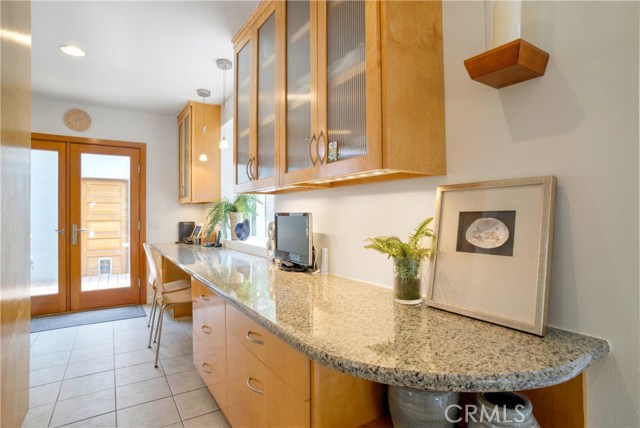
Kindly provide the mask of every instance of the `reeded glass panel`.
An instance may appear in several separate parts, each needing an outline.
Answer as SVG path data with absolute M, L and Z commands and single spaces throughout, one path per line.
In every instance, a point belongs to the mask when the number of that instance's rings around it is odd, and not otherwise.
M 266 178 L 275 176 L 275 88 L 276 82 L 275 55 L 275 14 L 272 14 L 259 29 L 258 36 L 258 147 L 258 178 Z
M 343 160 L 365 155 L 367 151 L 366 118 L 365 29 L 365 0 L 358 1 L 327 1 L 327 28 L 328 120 L 328 162 Z
M 184 183 L 184 197 L 189 196 L 191 191 L 190 187 L 191 181 L 191 154 L 191 122 L 190 120 L 191 116 L 187 115 L 184 122 L 185 133 L 184 142 L 185 140 L 184 172 L 185 170 Z
M 179 127 L 179 197 L 181 198 L 185 197 L 185 153 L 185 149 L 184 122 L 180 122 Z
M 287 56 L 287 173 L 311 167 L 311 161 L 309 157 L 309 144 L 311 136 L 311 116 L 310 67 L 310 3 L 306 1 L 288 1 L 287 6 L 287 44 L 286 48 Z
M 250 180 L 247 174 L 247 165 L 249 161 L 250 149 L 250 79 L 250 64 L 251 42 L 249 42 L 238 52 L 237 59 L 237 127 L 236 149 L 237 151 L 237 168 L 236 177 L 237 183 L 246 183 Z
M 30 238 L 31 246 L 31 296 L 57 294 L 59 289 L 58 252 L 58 214 L 58 151 L 31 150 L 31 213 L 30 220 L 31 234 Z
M 127 287 L 131 285 L 130 272 L 130 158 L 126 156 L 103 155 L 82 153 L 81 158 L 81 198 L 80 202 L 81 212 L 78 235 L 81 257 L 81 272 L 82 280 L 81 291 L 88 291 Z

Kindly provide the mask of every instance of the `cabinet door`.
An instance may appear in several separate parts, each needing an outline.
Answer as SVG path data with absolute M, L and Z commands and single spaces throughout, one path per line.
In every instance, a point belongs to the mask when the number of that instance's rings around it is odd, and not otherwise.
M 283 112 L 284 118 L 282 128 L 285 134 L 282 138 L 280 156 L 282 184 L 291 184 L 317 178 L 318 174 L 316 105 L 314 88 L 317 81 L 317 1 L 287 1 L 285 7 L 284 16 L 285 26 L 285 78 L 285 96 Z
M 236 191 L 246 191 L 250 180 L 249 163 L 251 155 L 251 149 L 250 136 L 255 133 L 251 131 L 251 104 L 252 100 L 251 93 L 251 83 L 252 81 L 251 64 L 252 42 L 248 33 L 244 38 L 238 45 L 236 52 L 236 74 L 235 78 L 236 92 L 236 98 L 235 102 L 236 108 L 235 116 L 236 120 L 234 124 L 236 141 L 234 157 L 234 164 L 236 165 L 235 178 Z
M 255 97 L 257 101 L 257 116 L 255 149 L 252 158 L 249 169 L 254 181 L 252 188 L 256 189 L 275 186 L 277 182 L 276 166 L 277 156 L 276 86 L 277 57 L 276 46 L 276 16 L 275 3 L 272 3 L 263 13 L 256 22 L 254 35 L 256 54 L 257 86 Z
M 356 1 L 327 1 L 318 2 L 318 157 L 321 178 L 364 172 L 382 167 L 381 134 L 381 112 L 380 41 L 379 37 L 380 3 L 360 0 Z
M 179 121 L 179 203 L 186 203 L 191 202 L 191 131 L 191 107 L 187 107 Z

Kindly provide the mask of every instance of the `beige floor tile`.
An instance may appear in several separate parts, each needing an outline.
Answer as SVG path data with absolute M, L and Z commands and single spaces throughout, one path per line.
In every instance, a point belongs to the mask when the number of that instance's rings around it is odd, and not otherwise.
M 116 383 L 117 387 L 129 384 L 155 378 L 164 376 L 164 372 L 161 367 L 155 368 L 152 363 L 142 363 L 144 364 L 135 365 L 116 369 Z
M 119 341 L 114 342 L 114 350 L 115 354 L 119 354 L 124 353 L 148 349 L 148 337 L 144 340 L 140 340 L 139 338 Z
M 148 402 L 171 396 L 171 391 L 168 386 L 167 381 L 164 377 L 157 378 L 131 384 L 119 387 L 116 390 L 116 400 L 117 408 L 121 409 L 134 406 Z
M 147 328 L 147 322 L 145 317 L 137 317 L 139 318 L 134 318 L 116 321 L 113 322 L 113 327 L 115 332 L 140 328 Z
M 91 374 L 112 370 L 114 369 L 114 356 L 109 356 L 107 357 L 102 357 L 91 360 L 84 361 L 80 361 L 73 363 L 69 363 L 64 379 L 68 379 L 84 376 Z
M 54 407 L 54 403 L 42 406 L 29 409 L 27 415 L 23 424 L 23 428 L 41 428 L 48 427 Z
M 37 370 L 48 367 L 60 365 L 64 365 L 68 363 L 70 358 L 71 352 L 70 350 L 65 350 L 67 351 L 55 352 L 46 354 L 36 355 L 32 355 L 30 359 L 30 370 Z
M 69 337 L 73 338 L 77 334 L 78 328 L 76 325 L 76 327 L 72 327 L 50 330 L 40 332 L 39 337 L 40 340 L 51 339 L 56 339 L 69 338 Z
M 114 347 L 112 343 L 107 343 L 83 348 L 79 348 L 71 350 L 71 355 L 69 361 L 71 363 L 93 359 L 97 358 L 102 357 L 110 356 L 114 354 Z
M 149 334 L 149 330 L 145 325 L 144 327 L 128 329 L 129 330 L 114 331 L 114 338 L 115 342 L 119 342 L 123 341 L 128 340 L 138 339 L 142 341 L 148 341 Z
M 150 428 L 163 427 L 180 422 L 180 417 L 172 397 L 166 398 L 117 411 L 118 428 Z
M 175 395 L 174 398 L 176 404 L 182 420 L 186 420 L 189 419 L 219 410 L 219 406 L 215 401 L 207 388 L 202 388 L 196 390 L 187 392 L 182 394 Z
M 115 375 L 114 370 L 110 370 L 89 375 L 65 380 L 63 381 L 58 400 L 60 401 L 92 393 L 109 389 L 113 390 L 115 387 L 115 383 L 114 379 Z
M 54 403 L 57 399 L 60 389 L 62 382 L 56 382 L 47 384 L 30 388 L 29 393 L 29 408 L 39 407 L 48 404 Z
M 172 424 L 162 428 L 184 428 L 184 426 L 182 422 L 179 422 Z
M 116 416 L 115 412 L 111 412 L 102 415 L 83 420 L 64 426 L 64 428 L 116 428 Z
M 215 412 L 206 414 L 195 418 L 183 421 L 184 428 L 231 428 L 231 426 L 222 412 L 223 411 L 215 411 Z
M 41 336 L 39 336 L 31 347 L 30 350 L 30 354 L 31 356 L 47 354 L 58 352 L 67 351 L 71 350 L 75 339 L 73 337 L 57 339 L 46 339 L 42 340 Z
M 120 368 L 129 366 L 136 365 L 143 363 L 148 363 L 152 365 L 155 358 L 155 350 L 146 348 L 141 350 L 125 353 L 115 355 L 115 360 L 116 368 Z
M 193 346 L 191 341 L 187 341 L 189 342 L 184 342 L 172 344 L 167 344 L 161 341 L 160 354 L 160 359 L 168 358 L 180 356 L 190 354 L 192 354 L 193 350 Z
M 86 333 L 99 334 L 105 335 L 112 334 L 114 329 L 113 326 L 113 322 L 105 322 L 103 323 L 89 324 L 78 327 L 78 335 L 85 335 Z
M 115 395 L 113 390 L 105 390 L 73 398 L 68 400 L 58 401 L 53 414 L 51 422 L 51 427 L 56 427 L 111 412 L 115 410 Z
M 185 372 L 177 373 L 167 376 L 167 380 L 171 389 L 172 393 L 175 395 L 193 390 L 202 388 L 206 386 L 197 371 L 198 370 L 191 370 Z
M 73 346 L 74 349 L 83 348 L 106 344 L 113 343 L 114 339 L 113 333 L 95 334 L 88 332 L 79 333 L 77 337 Z
M 29 380 L 29 386 L 32 387 L 60 381 L 63 379 L 66 369 L 66 365 L 59 365 L 57 366 L 49 367 L 37 370 L 30 371 Z
M 31 333 L 30 336 L 30 346 L 32 346 L 37 338 L 39 334 L 40 333 Z
M 179 331 L 171 332 L 163 331 L 161 342 L 161 346 L 185 342 L 190 342 L 191 344 L 192 339 L 191 334 L 183 331 Z
M 192 370 L 196 367 L 193 364 L 193 358 L 192 354 L 182 356 L 169 358 L 161 360 L 162 367 L 167 375 Z

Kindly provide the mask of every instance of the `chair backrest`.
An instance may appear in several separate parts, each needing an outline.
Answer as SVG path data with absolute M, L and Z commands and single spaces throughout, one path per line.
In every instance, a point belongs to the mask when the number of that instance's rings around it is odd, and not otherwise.
M 160 287 L 162 279 L 160 271 L 158 267 L 157 262 L 152 249 L 150 245 L 145 242 L 143 246 L 147 259 L 149 267 L 149 274 L 148 281 L 151 286 Z

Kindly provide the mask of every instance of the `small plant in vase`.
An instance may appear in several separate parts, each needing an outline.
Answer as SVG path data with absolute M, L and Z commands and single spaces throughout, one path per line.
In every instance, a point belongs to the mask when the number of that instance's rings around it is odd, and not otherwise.
M 207 225 L 207 233 L 210 236 L 218 225 L 223 237 L 227 237 L 226 229 L 230 226 L 231 235 L 231 239 L 237 239 L 235 229 L 238 224 L 244 224 L 243 233 L 244 240 L 248 237 L 249 233 L 248 224 L 248 216 L 257 214 L 256 207 L 261 203 L 255 195 L 247 194 L 239 194 L 234 197 L 233 202 L 224 197 L 213 205 L 209 210 L 206 217 Z
M 406 243 L 396 236 L 384 236 L 373 238 L 369 238 L 364 242 L 369 242 L 365 248 L 374 250 L 386 255 L 394 260 L 394 301 L 403 304 L 417 304 L 422 303 L 420 269 L 421 263 L 424 259 L 433 257 L 434 251 L 432 244 L 427 248 L 422 246 L 424 238 L 433 238 L 433 230 L 428 226 L 434 219 L 430 217 L 422 221 L 411 235 Z

